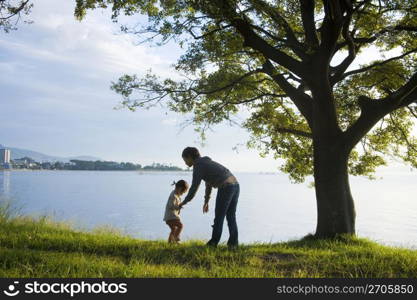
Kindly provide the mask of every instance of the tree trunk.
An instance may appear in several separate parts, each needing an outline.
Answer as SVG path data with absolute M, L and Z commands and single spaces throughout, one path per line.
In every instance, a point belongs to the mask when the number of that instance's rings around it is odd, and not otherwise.
M 332 238 L 339 234 L 355 234 L 355 213 L 354 204 L 350 189 L 347 164 L 350 151 L 343 146 L 334 146 L 338 144 L 335 140 L 329 140 L 326 142 L 314 142 L 314 170 L 315 186 L 317 205 L 317 226 L 315 236 L 322 238 Z

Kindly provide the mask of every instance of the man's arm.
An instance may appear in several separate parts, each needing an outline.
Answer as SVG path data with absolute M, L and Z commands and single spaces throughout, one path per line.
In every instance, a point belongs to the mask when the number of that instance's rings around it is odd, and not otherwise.
M 206 188 L 205 193 L 204 202 L 207 203 L 209 202 L 212 190 L 212 186 L 208 183 L 206 181 Z
M 187 195 L 181 204 L 181 206 L 182 206 L 191 201 L 194 197 L 198 189 L 202 179 L 200 171 L 198 168 L 194 166 L 192 184 L 189 191 Z
M 209 210 L 209 206 L 208 204 L 209 202 L 212 189 L 212 186 L 208 183 L 206 182 L 205 198 L 204 201 L 203 209 L 203 213 L 207 213 Z

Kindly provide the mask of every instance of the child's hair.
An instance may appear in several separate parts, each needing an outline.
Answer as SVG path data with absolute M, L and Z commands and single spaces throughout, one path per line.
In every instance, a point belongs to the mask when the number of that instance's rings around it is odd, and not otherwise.
M 183 180 L 176 181 L 172 181 L 174 182 L 170 185 L 175 185 L 175 188 L 181 188 L 183 192 L 184 191 L 187 189 L 188 189 L 188 183 L 184 180 Z
M 182 155 L 183 158 L 187 157 L 187 158 L 189 157 L 193 159 L 196 159 L 201 157 L 198 149 L 194 147 L 187 147 L 183 150 Z

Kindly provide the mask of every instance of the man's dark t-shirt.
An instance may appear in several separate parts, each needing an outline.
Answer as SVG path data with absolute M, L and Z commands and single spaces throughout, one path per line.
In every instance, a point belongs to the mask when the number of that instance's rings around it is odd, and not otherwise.
M 193 177 L 192 184 L 188 193 L 183 202 L 184 204 L 192 200 L 195 195 L 202 180 L 206 181 L 206 184 L 216 188 L 220 186 L 227 178 L 233 175 L 229 169 L 218 163 L 210 159 L 210 157 L 205 156 L 197 159 L 194 164 L 193 169 Z

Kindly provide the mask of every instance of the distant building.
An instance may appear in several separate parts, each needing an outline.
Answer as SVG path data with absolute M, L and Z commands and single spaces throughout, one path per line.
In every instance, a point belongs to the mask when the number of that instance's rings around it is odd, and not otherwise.
M 10 163 L 10 161 L 11 153 L 9 149 L 0 149 L 0 164 L 5 165 L 11 164 Z
M 20 168 L 32 168 L 36 166 L 37 164 L 37 162 L 31 158 L 27 157 L 22 157 L 24 158 L 21 158 L 13 160 L 13 163 L 15 167 Z
M 42 163 L 41 164 L 41 168 L 44 169 L 48 169 L 46 170 L 52 169 L 53 166 L 51 162 L 44 162 Z

